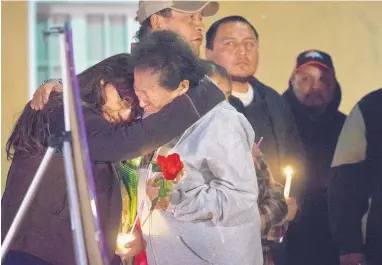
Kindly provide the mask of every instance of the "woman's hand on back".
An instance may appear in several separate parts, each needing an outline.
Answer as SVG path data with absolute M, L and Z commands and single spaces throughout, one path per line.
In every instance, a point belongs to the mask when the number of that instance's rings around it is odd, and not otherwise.
M 60 93 L 63 91 L 63 87 L 59 81 L 55 79 L 52 79 L 45 82 L 38 88 L 34 94 L 30 104 L 32 109 L 38 111 L 38 110 L 42 110 L 48 102 L 49 100 L 50 94 L 53 92 Z

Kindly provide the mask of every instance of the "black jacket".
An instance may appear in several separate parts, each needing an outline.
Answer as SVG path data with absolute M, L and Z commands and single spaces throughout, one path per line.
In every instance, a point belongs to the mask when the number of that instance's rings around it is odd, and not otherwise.
M 382 265 L 382 118 L 382 88 L 367 95 L 358 102 L 349 115 L 339 138 L 332 165 L 335 171 L 335 176 L 332 181 L 329 190 L 329 202 L 330 224 L 334 240 L 342 254 L 357 253 L 362 253 L 366 255 L 367 265 Z M 369 210 L 367 221 L 366 238 L 366 243 L 364 246 L 361 228 L 361 218 Z
M 306 170 L 307 174 L 304 203 L 300 210 L 299 219 L 291 224 L 288 231 L 288 264 L 298 265 L 313 264 L 319 265 L 323 264 L 330 265 L 339 263 L 338 257 L 338 253 L 333 245 L 330 233 L 328 218 L 327 195 L 327 189 L 332 177 L 331 163 L 338 138 L 346 116 L 338 110 L 341 100 L 341 86 L 337 83 L 335 94 L 334 98 L 322 114 L 313 114 L 310 109 L 301 104 L 296 97 L 291 86 L 283 95 L 290 106 L 300 134 L 304 147 L 306 155 Z
M 297 128 L 290 109 L 285 100 L 273 89 L 265 85 L 255 78 L 251 78 L 250 84 L 254 90 L 254 99 L 249 105 L 245 107 L 245 113 L 248 120 L 254 129 L 257 143 L 262 136 L 263 140 L 260 147 L 271 170 L 275 180 L 279 183 L 284 184 L 285 182 L 284 167 L 291 166 L 294 171 L 294 177 L 292 181 L 291 192 L 291 196 L 297 198 L 299 204 L 302 202 L 301 197 L 302 197 L 305 178 L 305 157 L 304 152 Z
M 243 114 L 245 117 L 246 115 L 245 107 L 244 105 L 240 99 L 234 96 L 230 95 L 228 99 L 229 103 L 239 112 Z
M 224 95 L 214 84 L 206 79 L 198 86 L 189 90 L 186 94 L 177 98 L 157 113 L 150 116 L 143 120 L 127 124 L 116 125 L 107 122 L 102 116 L 88 109 L 83 109 L 90 155 L 97 197 L 99 214 L 110 260 L 114 256 L 116 239 L 121 217 L 121 203 L 120 184 L 112 169 L 112 164 L 119 161 L 130 159 L 149 153 L 180 135 L 190 126 L 220 102 L 224 100 Z M 50 163 L 38 192 L 11 246 L 11 250 L 26 252 L 54 265 L 70 265 L 75 264 L 70 223 L 70 218 L 67 200 L 64 165 L 62 155 L 58 152 Z M 21 202 L 42 160 L 42 156 L 32 157 L 21 154 L 15 154 L 8 175 L 4 194 L 2 200 L 2 241 L 6 235 Z M 50 128 L 53 133 L 58 133 L 64 131 L 63 114 L 63 109 L 57 109 L 50 114 Z

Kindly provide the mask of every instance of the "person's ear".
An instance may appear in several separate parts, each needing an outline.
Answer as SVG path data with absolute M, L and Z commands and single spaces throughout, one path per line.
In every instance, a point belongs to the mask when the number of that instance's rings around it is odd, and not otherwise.
M 176 90 L 178 94 L 178 96 L 185 94 L 189 89 L 189 85 L 190 85 L 188 80 L 182 80 L 179 85 L 177 89 Z
M 157 14 L 153 14 L 150 18 L 150 25 L 152 30 L 154 31 L 163 30 L 165 27 L 166 19 L 168 18 L 159 15 Z
M 296 86 L 296 75 L 298 74 L 298 70 L 295 70 L 292 74 L 290 79 L 290 83 L 294 89 Z

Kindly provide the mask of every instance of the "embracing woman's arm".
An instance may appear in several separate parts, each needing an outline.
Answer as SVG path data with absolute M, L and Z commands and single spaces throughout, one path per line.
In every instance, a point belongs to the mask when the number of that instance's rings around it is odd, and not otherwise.
M 110 161 L 115 162 L 134 158 L 151 152 L 180 135 L 193 124 L 202 116 L 218 104 L 224 100 L 224 96 L 220 89 L 207 79 L 197 86 L 193 88 L 186 94 L 178 97 L 159 111 L 142 120 L 129 123 L 130 124 L 112 124 L 106 121 L 103 116 L 88 109 L 84 109 L 84 114 L 90 157 L 92 161 Z M 57 134 L 64 130 L 62 109 L 51 118 L 52 127 Z
M 191 104 L 187 97 L 181 96 L 163 108 L 160 112 L 153 114 L 142 120 L 132 122 L 128 124 L 120 124 L 118 125 L 109 123 L 100 115 L 85 113 L 88 117 L 86 119 L 87 138 L 91 160 L 96 161 L 118 161 L 130 159 L 146 154 L 156 149 L 170 141 L 177 136 L 181 135 L 185 130 L 198 120 L 197 114 L 191 106 Z

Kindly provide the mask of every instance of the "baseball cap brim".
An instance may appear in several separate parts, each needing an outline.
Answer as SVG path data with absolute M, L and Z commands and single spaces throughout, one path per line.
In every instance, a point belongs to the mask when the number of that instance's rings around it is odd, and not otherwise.
M 189 13 L 202 12 L 202 16 L 206 17 L 215 15 L 218 11 L 219 7 L 219 3 L 215 1 L 174 1 L 174 3 L 170 8 L 176 11 L 182 12 L 185 13 Z
M 295 70 L 296 71 L 304 67 L 304 66 L 311 65 L 316 66 L 320 66 L 332 72 L 334 72 L 334 70 L 329 67 L 325 64 L 317 61 L 311 60 L 313 61 L 309 61 L 298 66 Z
M 139 7 L 137 13 L 137 18 L 140 24 L 141 23 L 152 15 L 164 9 L 169 8 L 179 12 L 185 13 L 189 13 L 202 12 L 202 16 L 206 17 L 211 16 L 216 14 L 219 8 L 219 3 L 215 1 L 153 1 L 139 0 Z

